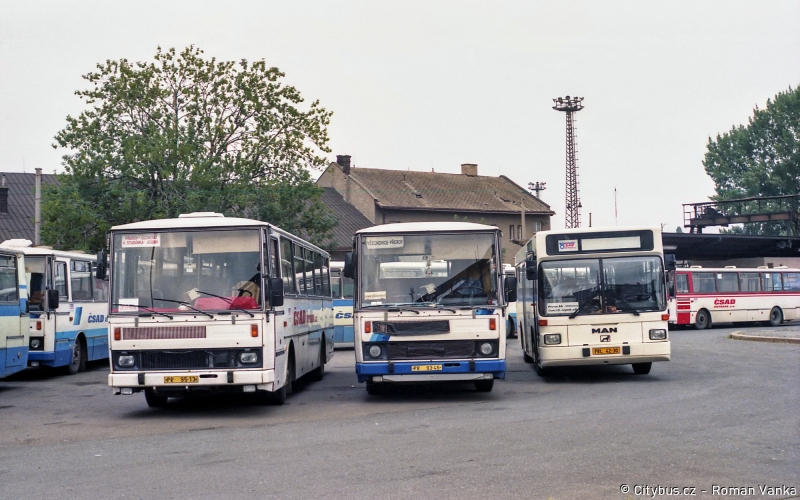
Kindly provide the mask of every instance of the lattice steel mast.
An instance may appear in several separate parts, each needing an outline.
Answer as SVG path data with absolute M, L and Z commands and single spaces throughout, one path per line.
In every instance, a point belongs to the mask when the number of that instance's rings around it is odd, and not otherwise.
M 565 228 L 576 228 L 580 227 L 580 211 L 581 205 L 579 197 L 577 166 L 575 150 L 574 113 L 583 109 L 583 97 L 573 97 L 567 96 L 564 98 L 553 99 L 554 103 L 553 109 L 566 113 L 566 193 L 565 216 Z

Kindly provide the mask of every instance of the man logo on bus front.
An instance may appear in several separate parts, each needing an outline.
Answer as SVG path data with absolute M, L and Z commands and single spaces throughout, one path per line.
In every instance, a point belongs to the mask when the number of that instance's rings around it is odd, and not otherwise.
M 600 338 L 600 342 L 610 342 L 610 335 L 601 335 Z

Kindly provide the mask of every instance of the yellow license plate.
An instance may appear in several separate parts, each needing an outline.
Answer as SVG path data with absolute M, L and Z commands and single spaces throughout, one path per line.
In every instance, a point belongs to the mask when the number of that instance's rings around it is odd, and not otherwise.
M 416 365 L 411 367 L 411 371 L 413 372 L 422 371 L 441 371 L 443 367 L 440 363 L 436 365 Z
M 164 376 L 164 384 L 178 384 L 199 383 L 199 376 Z
M 605 347 L 601 348 L 592 348 L 592 355 L 603 355 L 616 354 L 620 354 L 620 347 Z

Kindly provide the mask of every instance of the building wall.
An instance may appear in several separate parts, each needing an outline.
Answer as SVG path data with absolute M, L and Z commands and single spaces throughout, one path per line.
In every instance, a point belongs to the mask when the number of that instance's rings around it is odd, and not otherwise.
M 335 166 L 331 165 L 323 173 L 317 181 L 317 185 L 321 187 L 333 187 L 344 199 L 376 224 L 381 223 L 376 221 L 376 207 L 374 198 L 366 190 Z

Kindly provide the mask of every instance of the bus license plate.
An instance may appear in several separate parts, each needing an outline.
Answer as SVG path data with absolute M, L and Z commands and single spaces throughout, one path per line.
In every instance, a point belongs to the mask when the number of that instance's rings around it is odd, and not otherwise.
M 198 383 L 199 381 L 199 376 L 164 376 L 164 384 L 177 384 Z
M 605 347 L 601 348 L 592 348 L 592 355 L 603 355 L 616 354 L 620 354 L 620 347 Z
M 416 365 L 411 367 L 411 371 L 413 372 L 424 371 L 441 371 L 443 367 L 440 363 L 436 365 Z

